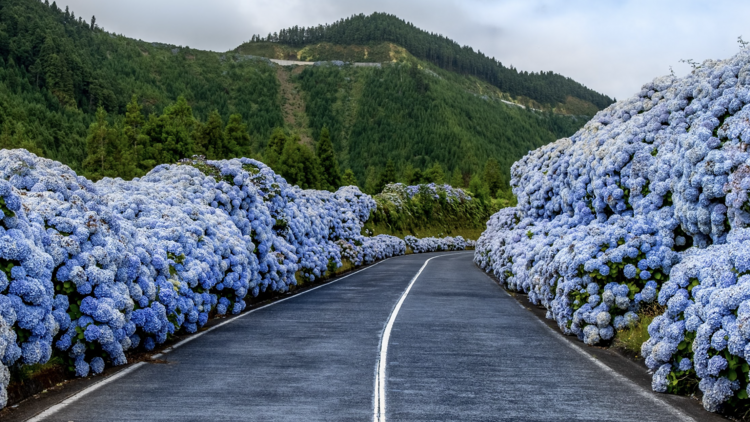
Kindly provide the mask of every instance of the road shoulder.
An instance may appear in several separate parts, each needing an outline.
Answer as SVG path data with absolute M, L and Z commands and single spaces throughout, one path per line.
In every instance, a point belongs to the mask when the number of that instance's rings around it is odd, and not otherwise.
M 704 409 L 698 398 L 668 394 L 654 393 L 651 388 L 651 376 L 644 365 L 610 348 L 596 347 L 589 346 L 580 341 L 574 336 L 569 336 L 562 333 L 554 320 L 546 319 L 546 309 L 530 302 L 527 295 L 509 291 L 503 287 L 497 279 L 486 273 L 489 279 L 507 294 L 515 299 L 520 306 L 530 312 L 541 322 L 554 332 L 556 336 L 604 365 L 608 368 L 631 382 L 648 393 L 656 396 L 660 400 L 678 409 L 695 420 L 703 422 L 716 422 L 729 420 L 718 414 L 709 412 Z

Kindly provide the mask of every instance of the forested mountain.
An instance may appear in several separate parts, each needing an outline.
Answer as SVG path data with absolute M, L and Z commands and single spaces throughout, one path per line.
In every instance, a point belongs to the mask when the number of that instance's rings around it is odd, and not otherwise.
M 251 136 L 268 137 L 273 127 L 284 125 L 278 100 L 278 84 L 274 70 L 264 63 L 240 60 L 212 53 L 154 43 L 147 43 L 108 33 L 97 27 L 93 18 L 89 23 L 68 10 L 61 10 L 56 4 L 31 0 L 3 0 L 0 4 L 0 122 L 4 147 L 33 145 L 46 155 L 80 170 L 87 153 L 85 146 L 89 125 L 94 122 L 97 107 L 102 106 L 112 117 L 123 116 L 133 95 L 137 97 L 145 115 L 159 113 L 181 95 L 185 97 L 199 119 L 206 119 L 212 110 L 218 110 L 226 122 L 231 114 L 238 113 L 246 123 Z
M 613 99 L 585 87 L 576 81 L 553 72 L 527 72 L 504 66 L 501 62 L 467 46 L 463 46 L 441 35 L 426 32 L 395 16 L 383 13 L 374 13 L 370 15 L 356 15 L 328 25 L 307 28 L 295 26 L 264 37 L 254 36 L 250 42 L 271 42 L 299 46 L 324 42 L 342 45 L 391 42 L 403 47 L 417 58 L 427 61 L 447 70 L 478 77 L 514 96 L 524 96 L 545 105 L 553 105 L 566 102 L 567 97 L 571 96 L 591 103 L 602 109 L 613 103 Z
M 449 181 L 466 186 L 474 175 L 485 174 L 489 158 L 499 164 L 501 178 L 508 173 L 509 165 L 530 150 L 572 133 L 609 99 L 594 93 L 576 95 L 562 84 L 549 101 L 557 101 L 560 92 L 567 96 L 564 103 L 540 112 L 506 103 L 532 98 L 541 105 L 545 98 L 505 91 L 489 75 L 466 70 L 467 62 L 455 56 L 450 67 L 435 58 L 429 43 L 436 39 L 447 46 L 452 42 L 404 24 L 389 32 L 403 37 L 379 43 L 368 34 L 368 28 L 399 20 L 386 15 L 351 18 L 320 31 L 304 30 L 305 36 L 331 40 L 302 47 L 275 42 L 286 37 L 293 41 L 297 35 L 285 31 L 272 37 L 274 42 L 252 42 L 226 53 L 201 51 L 185 47 L 146 42 L 111 33 L 55 4 L 33 0 L 3 0 L 0 4 L 0 148 L 21 147 L 62 162 L 91 178 L 140 176 L 156 165 L 200 153 L 214 159 L 249 156 L 264 160 L 291 181 L 304 187 L 335 188 L 334 184 L 355 182 L 371 191 L 388 182 Z M 339 60 L 384 58 L 382 67 L 360 67 L 330 63 L 319 66 L 289 68 L 277 66 L 261 56 L 277 57 L 279 49 L 307 60 Z M 520 80 L 548 80 L 540 74 L 525 74 L 501 67 Z M 352 34 L 360 44 L 340 45 L 342 34 Z M 462 47 L 467 60 L 482 56 Z M 341 173 L 329 173 L 335 163 Z

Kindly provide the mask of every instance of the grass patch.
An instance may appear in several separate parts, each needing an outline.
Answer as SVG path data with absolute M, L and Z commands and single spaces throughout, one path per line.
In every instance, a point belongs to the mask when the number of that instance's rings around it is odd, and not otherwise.
M 641 353 L 641 347 L 650 337 L 648 331 L 648 327 L 656 316 L 660 315 L 664 312 L 666 308 L 655 303 L 653 304 L 645 305 L 638 313 L 639 320 L 637 324 L 629 328 L 618 331 L 614 340 L 613 346 L 636 358 L 642 358 Z
M 352 270 L 356 267 L 355 266 L 352 262 L 347 259 L 342 259 L 342 266 L 336 269 L 332 272 L 327 272 L 325 279 L 326 278 L 335 277 L 342 274 Z
M 50 371 L 51 370 L 56 370 L 61 367 L 65 368 L 65 363 L 62 357 L 58 356 L 53 356 L 47 363 L 39 364 L 17 366 L 11 367 L 11 383 L 22 383 L 25 381 L 31 380 L 40 375 Z

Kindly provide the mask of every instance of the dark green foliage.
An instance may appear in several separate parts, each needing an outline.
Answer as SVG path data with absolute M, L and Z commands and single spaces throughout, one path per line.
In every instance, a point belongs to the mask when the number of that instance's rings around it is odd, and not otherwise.
M 347 169 L 344 173 L 343 177 L 342 178 L 342 186 L 356 186 L 359 184 L 358 183 L 354 174 L 352 170 L 351 169 Z
M 197 124 L 195 140 L 195 152 L 206 156 L 206 158 L 213 160 L 223 151 L 225 142 L 224 129 L 224 124 L 218 111 L 213 111 L 209 116 L 205 124 L 201 123 Z
M 475 174 L 472 177 L 469 184 L 469 191 L 473 194 L 475 198 L 479 199 L 481 203 L 490 202 L 490 193 L 489 189 L 479 176 Z
M 376 233 L 386 233 L 400 236 L 409 235 L 417 235 L 426 231 L 432 235 L 440 235 L 444 236 L 476 231 L 477 236 L 486 227 L 486 222 L 492 214 L 498 211 L 498 204 L 490 201 L 464 200 L 449 200 L 444 192 L 436 194 L 425 185 L 421 185 L 416 195 L 411 198 L 406 194 L 405 189 L 388 186 L 384 192 L 373 197 L 376 202 L 377 207 L 364 227 Z
M 91 124 L 87 141 L 87 148 L 88 154 L 83 164 L 83 168 L 86 173 L 97 179 L 104 177 L 118 177 L 116 157 L 122 155 L 119 149 L 119 132 L 108 124 L 106 111 L 101 107 L 97 111 L 95 122 Z
M 497 161 L 493 157 L 485 163 L 485 166 L 483 176 L 483 180 L 492 196 L 497 198 L 496 193 L 500 190 L 505 186 L 499 165 Z
M 454 169 L 452 173 L 451 178 L 450 185 L 455 188 L 463 188 L 465 184 L 463 175 L 462 174 L 458 169 Z
M 379 188 L 379 172 L 375 166 L 371 166 L 367 168 L 367 169 L 364 187 L 364 192 L 369 194 L 374 195 L 380 192 Z
M 273 169 L 283 176 L 290 184 L 297 185 L 304 189 L 320 189 L 322 180 L 320 164 L 317 158 L 310 148 L 300 143 L 300 139 L 298 135 L 294 135 L 291 139 L 287 140 L 284 144 L 283 150 L 278 163 Z
M 225 143 L 217 155 L 218 158 L 241 157 L 248 157 L 252 154 L 251 147 L 251 139 L 248 133 L 248 126 L 243 122 L 241 114 L 235 114 L 230 115 L 225 130 L 224 139 Z
M 407 168 L 404 172 L 403 181 L 408 185 L 416 185 L 421 184 L 426 182 L 426 178 L 421 169 L 411 167 L 411 164 L 407 164 Z
M 328 128 L 326 126 L 321 130 L 320 139 L 317 146 L 317 155 L 322 171 L 322 180 L 323 188 L 333 191 L 340 187 L 342 183 L 338 165 L 338 161 L 332 145 Z
M 162 163 L 173 163 L 178 161 L 182 158 L 189 157 L 195 154 L 194 133 L 196 122 L 191 108 L 184 97 L 180 96 L 176 102 L 166 108 L 161 116 L 157 117 L 152 114 L 145 126 L 144 132 L 149 137 L 150 142 L 144 153 L 145 161 L 151 162 L 155 165 Z
M 233 114 L 238 113 L 247 125 L 249 135 L 265 141 L 273 128 L 284 124 L 279 101 L 279 85 L 273 68 L 266 63 L 232 54 L 226 55 L 155 43 L 148 43 L 106 33 L 101 29 L 59 9 L 34 0 L 3 0 L 0 4 L 0 125 L 13 142 L 12 147 L 24 147 L 69 165 L 79 172 L 87 155 L 86 146 L 87 130 L 94 121 L 97 108 L 101 105 L 108 113 L 112 124 L 125 114 L 133 95 L 138 95 L 143 114 L 159 114 L 179 96 L 183 95 L 198 119 L 205 120 L 211 111 L 218 110 L 225 122 Z M 140 175 L 154 165 L 153 161 L 144 164 L 141 153 L 133 154 Z
M 440 184 L 444 184 L 445 180 L 445 176 L 442 167 L 439 162 L 435 162 L 431 167 L 429 167 L 425 173 L 425 178 L 431 183 Z
M 376 190 L 379 192 L 383 190 L 387 184 L 396 183 L 396 171 L 394 162 L 392 160 L 388 160 L 387 164 L 381 173 L 377 185 Z
M 481 173 L 487 159 L 494 158 L 500 165 L 504 180 L 508 180 L 510 165 L 528 152 L 563 136 L 571 136 L 586 120 L 582 118 L 535 112 L 504 104 L 496 98 L 483 98 L 470 91 L 469 80 L 438 69 L 434 71 L 409 63 L 388 65 L 381 69 L 326 66 L 307 67 L 294 79 L 303 92 L 309 124 L 315 137 L 323 127 L 329 128 L 333 144 L 341 165 L 353 170 L 358 180 L 368 181 L 368 167 L 374 166 L 377 170 L 372 187 L 375 193 L 380 191 L 377 178 L 389 160 L 393 161 L 401 181 L 412 185 L 431 180 L 422 176 L 428 167 L 438 162 L 443 169 L 457 169 L 463 174 Z
M 282 128 L 275 128 L 264 152 L 264 160 L 267 165 L 275 169 L 279 164 L 282 153 L 287 140 L 286 134 Z
M 138 102 L 136 96 L 133 96 L 127 107 L 122 131 L 122 135 L 126 148 L 130 150 L 130 162 L 122 164 L 127 168 L 126 173 L 119 175 L 126 179 L 144 174 L 150 169 L 141 162 L 146 158 L 144 152 L 149 143 L 150 139 L 143 133 L 143 128 L 145 121 L 141 111 L 141 107 Z
M 329 25 L 306 28 L 296 26 L 288 29 L 284 29 L 265 38 L 253 37 L 255 42 L 271 42 L 299 46 L 324 42 L 347 45 L 352 44 L 364 45 L 379 42 L 392 42 L 405 48 L 414 56 L 447 70 L 478 77 L 494 85 L 503 91 L 515 96 L 524 96 L 543 104 L 564 103 L 569 96 L 593 103 L 601 110 L 613 102 L 611 98 L 591 90 L 571 79 L 552 72 L 527 72 L 504 66 L 500 61 L 475 51 L 470 47 L 462 46 L 446 37 L 419 29 L 395 16 L 383 13 L 374 13 L 368 16 L 361 14 L 344 19 Z

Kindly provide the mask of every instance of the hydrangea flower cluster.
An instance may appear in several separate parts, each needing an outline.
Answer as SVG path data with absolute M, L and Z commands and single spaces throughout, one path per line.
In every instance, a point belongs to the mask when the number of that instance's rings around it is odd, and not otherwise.
M 714 411 L 731 399 L 747 399 L 748 369 L 745 349 L 750 333 L 743 333 L 743 312 L 749 302 L 744 287 L 748 246 L 745 228 L 750 226 L 750 153 L 746 152 L 750 139 L 750 51 L 746 49 L 726 61 L 707 61 L 683 79 L 665 75 L 645 85 L 637 95 L 601 111 L 575 135 L 535 150 L 513 165 L 511 183 L 519 205 L 493 215 L 477 245 L 475 260 L 483 269 L 493 272 L 509 289 L 527 292 L 531 301 L 545 306 L 564 332 L 574 334 L 589 344 L 606 343 L 618 331 L 638 321 L 637 313 L 643 304 L 656 301 L 667 310 L 648 327 L 651 338 L 642 348 L 654 376 L 653 386 L 656 391 L 677 391 L 681 381 L 694 375 L 699 379 L 706 409 Z
M 393 183 L 385 186 L 382 192 L 377 195 L 380 200 L 389 202 L 395 205 L 399 209 L 403 208 L 408 201 L 418 196 L 422 196 L 434 200 L 438 200 L 443 197 L 448 204 L 462 203 L 473 200 L 471 196 L 463 190 L 459 188 L 454 188 L 449 185 L 437 185 L 433 183 L 409 186 L 402 183 Z
M 363 244 L 363 261 L 368 264 L 378 260 L 380 260 L 395 256 L 404 255 L 406 252 L 406 245 L 403 239 L 389 235 L 378 235 L 370 238 L 365 238 Z
M 0 150 L 0 383 L 0 407 L 6 405 L 10 366 L 47 362 L 54 350 L 67 358 L 78 376 L 102 373 L 106 364 L 119 365 L 127 362 L 126 351 L 138 347 L 151 350 L 177 332 L 194 333 L 213 315 L 238 314 L 247 306 L 245 299 L 266 292 L 287 292 L 301 280 L 313 281 L 340 267 L 346 258 L 356 266 L 405 253 L 405 241 L 391 236 L 365 237 L 360 233 L 376 206 L 374 199 L 350 185 L 335 192 L 303 190 L 286 182 L 263 163 L 245 158 L 221 161 L 183 160 L 178 164 L 158 166 L 142 178 L 129 181 L 108 178 L 95 183 L 77 175 L 68 167 L 22 150 Z
M 666 312 L 655 318 L 649 328 L 650 339 L 643 344 L 641 352 L 646 359 L 646 363 L 654 373 L 652 384 L 655 391 L 666 392 L 680 391 L 682 378 L 693 377 L 700 379 L 699 387 L 703 393 L 704 408 L 713 411 L 719 410 L 723 404 L 734 397 L 747 400 L 750 377 L 748 363 L 750 356 L 750 255 L 750 229 L 737 229 L 730 232 L 726 244 L 709 246 L 705 249 L 692 249 L 684 253 L 681 263 L 673 268 L 669 281 L 662 286 L 658 299 L 660 304 L 666 307 Z
M 400 183 L 394 183 L 386 186 L 383 193 L 392 192 L 405 192 L 410 200 L 416 196 L 421 194 L 430 196 L 431 198 L 436 199 L 443 197 L 449 202 L 460 202 L 472 200 L 472 197 L 462 189 L 453 187 L 447 184 L 440 185 L 433 183 L 408 186 Z
M 432 237 L 420 239 L 414 236 L 406 236 L 404 240 L 407 246 L 415 253 L 421 253 L 443 251 L 455 251 L 464 250 L 469 247 L 472 247 L 476 244 L 472 241 L 466 241 L 462 236 L 439 238 Z

